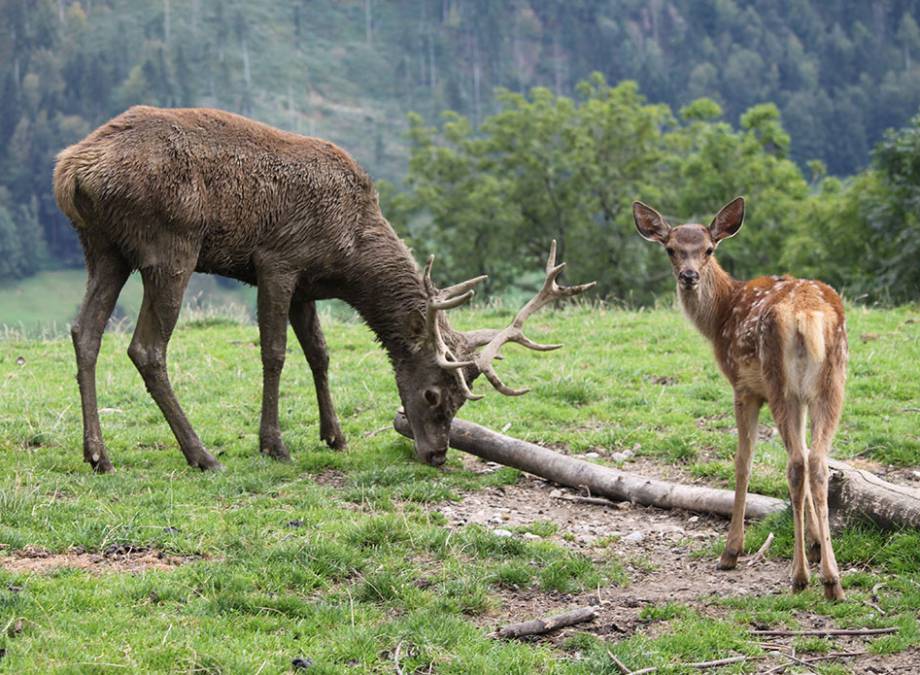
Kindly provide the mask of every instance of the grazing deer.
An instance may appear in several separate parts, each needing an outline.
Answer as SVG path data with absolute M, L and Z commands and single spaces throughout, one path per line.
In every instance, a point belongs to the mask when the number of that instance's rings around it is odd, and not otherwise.
M 328 354 L 314 304 L 317 299 L 340 298 L 355 307 L 377 336 L 394 366 L 399 394 L 412 428 L 418 457 L 437 466 L 445 461 L 450 423 L 464 401 L 476 398 L 469 385 L 481 372 L 504 395 L 525 393 L 503 385 L 491 365 L 503 344 L 510 341 L 538 351 L 558 347 L 530 342 L 520 329 L 527 316 L 549 302 L 581 293 L 593 284 L 562 288 L 555 283 L 565 264 L 555 265 L 555 244 L 550 255 L 545 286 L 505 330 L 455 331 L 443 313 L 469 300 L 482 276 L 439 291 L 431 279 L 431 261 L 422 276 L 410 253 L 383 216 L 371 180 L 347 153 L 331 143 L 282 131 L 218 110 L 133 107 L 59 154 L 53 178 L 57 203 L 76 228 L 85 254 L 88 276 L 86 295 L 72 328 L 84 425 L 84 459 L 99 473 L 113 470 L 102 439 L 96 401 L 95 366 L 104 328 L 131 270 L 140 270 L 144 289 L 143 302 L 128 353 L 169 424 L 189 465 L 203 469 L 219 468 L 219 463 L 207 452 L 181 409 L 167 378 L 166 353 L 187 283 L 194 271 L 220 274 L 258 286 L 258 314 L 263 370 L 260 451 L 276 459 L 290 459 L 279 430 L 278 395 L 289 320 L 313 373 L 319 408 L 321 438 L 334 449 L 346 446 L 327 386 Z
M 677 282 L 678 299 L 684 311 L 700 332 L 712 342 L 719 367 L 732 385 L 739 443 L 735 459 L 735 500 L 726 546 L 719 563 L 719 569 L 734 569 L 743 546 L 745 503 L 760 408 L 768 402 L 788 453 L 787 477 L 792 502 L 795 536 L 792 579 L 794 592 L 806 588 L 809 577 L 805 548 L 806 519 L 811 546 L 807 560 L 819 562 L 826 598 L 840 600 L 844 597 L 830 537 L 827 502 L 828 480 L 827 458 L 842 410 L 848 350 L 843 304 L 834 290 L 821 282 L 782 276 L 760 277 L 747 282 L 734 279 L 719 266 L 713 254 L 721 241 L 736 234 L 743 223 L 744 201 L 739 197 L 722 208 L 709 226 L 686 224 L 671 228 L 658 212 L 639 201 L 633 204 L 635 223 L 642 237 L 662 245 L 668 253 Z M 812 448 L 806 447 L 806 411 L 811 419 Z

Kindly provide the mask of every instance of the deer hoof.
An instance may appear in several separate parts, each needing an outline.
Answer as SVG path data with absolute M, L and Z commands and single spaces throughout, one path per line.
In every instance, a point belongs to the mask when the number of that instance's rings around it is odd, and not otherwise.
M 84 449 L 83 451 L 84 461 L 90 464 L 94 473 L 110 473 L 114 471 L 114 467 L 108 457 L 104 445 L 100 442 L 84 441 Z
M 823 583 L 824 589 L 824 595 L 827 600 L 836 601 L 841 601 L 845 600 L 845 594 L 838 579 L 833 581 L 826 581 Z
M 347 442 L 345 436 L 340 431 L 336 431 L 328 434 L 321 434 L 321 439 L 326 443 L 329 448 L 336 450 L 344 450 L 347 446 Z
M 114 467 L 110 460 L 104 455 L 93 455 L 99 459 L 91 459 L 87 460 L 90 464 L 94 473 L 101 474 L 114 473 Z
M 809 583 L 807 575 L 804 579 L 798 578 L 793 577 L 791 586 L 793 593 L 798 593 L 803 591 L 808 587 Z
M 731 553 L 728 551 L 724 551 L 721 556 L 716 569 L 723 571 L 732 570 L 736 568 L 737 565 L 738 553 Z
M 280 440 L 271 444 L 262 444 L 261 453 L 277 461 L 286 462 L 290 462 L 291 458 L 290 453 L 284 444 Z
M 197 468 L 203 471 L 223 471 L 224 469 L 222 464 L 206 451 L 203 450 L 189 461 L 190 466 Z

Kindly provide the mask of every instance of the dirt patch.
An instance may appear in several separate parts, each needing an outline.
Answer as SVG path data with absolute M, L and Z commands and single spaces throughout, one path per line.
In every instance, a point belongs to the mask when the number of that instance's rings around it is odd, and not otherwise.
M 916 489 L 920 489 L 920 467 L 897 468 L 889 466 L 880 465 L 873 462 L 874 468 L 859 466 L 877 475 L 884 480 L 897 485 Z M 856 462 L 851 460 L 844 460 L 855 466 L 858 466 Z
M 325 469 L 311 478 L 317 484 L 329 487 L 341 488 L 347 485 L 348 481 L 348 477 L 344 472 L 334 469 Z
M 150 548 L 117 545 L 111 546 L 101 553 L 90 553 L 77 548 L 61 553 L 53 553 L 39 547 L 28 546 L 0 557 L 0 568 L 10 572 L 21 573 L 48 573 L 63 568 L 84 570 L 94 573 L 127 572 L 132 573 L 150 570 L 167 570 L 200 559 L 193 556 L 181 556 L 171 555 Z
M 567 501 L 575 493 L 534 477 L 525 476 L 514 486 L 490 488 L 466 495 L 461 502 L 441 505 L 437 508 L 455 528 L 475 523 L 494 530 L 510 531 L 514 537 L 537 538 L 535 534 L 521 531 L 534 523 L 549 522 L 556 527 L 555 533 L 543 538 L 585 555 L 597 563 L 618 559 L 630 580 L 624 587 L 610 586 L 577 596 L 526 589 L 498 591 L 503 603 L 496 616 L 487 618 L 489 622 L 498 623 L 540 616 L 578 604 L 594 604 L 601 606 L 601 615 L 594 625 L 602 628 L 598 632 L 631 632 L 637 628 L 639 611 L 646 605 L 668 602 L 689 604 L 706 614 L 721 613 L 721 607 L 709 608 L 707 600 L 715 596 L 724 598 L 786 591 L 788 586 L 788 562 L 768 559 L 749 569 L 744 563 L 735 572 L 716 572 L 714 557 L 706 552 L 726 533 L 727 521 L 715 517 L 634 505 L 627 502 L 609 506 L 588 505 Z
M 504 530 L 503 535 L 531 539 L 539 536 L 524 530 L 535 523 L 553 523 L 556 532 L 542 538 L 587 556 L 597 563 L 618 559 L 629 580 L 623 586 L 611 585 L 576 594 L 544 592 L 535 587 L 493 589 L 501 604 L 493 613 L 478 620 L 483 627 L 491 629 L 506 624 L 559 613 L 579 606 L 594 605 L 600 609 L 595 621 L 566 629 L 540 639 L 558 646 L 574 632 L 587 631 L 614 642 L 638 632 L 654 636 L 670 629 L 668 622 L 647 622 L 640 617 L 644 607 L 672 602 L 686 605 L 705 616 L 724 619 L 734 611 L 719 603 L 718 599 L 789 593 L 789 561 L 768 558 L 749 568 L 743 558 L 735 571 L 717 571 L 713 545 L 725 536 L 729 522 L 720 518 L 676 510 L 671 511 L 625 503 L 602 506 L 567 501 L 575 492 L 526 474 L 515 485 L 485 489 L 465 495 L 461 502 L 441 504 L 435 507 L 453 528 L 476 524 L 493 530 Z M 916 649 L 885 657 L 867 655 L 842 661 L 853 672 L 879 673 L 914 672 L 920 662 L 920 654 Z M 833 627 L 833 619 L 808 612 L 795 613 L 803 629 Z M 835 638 L 834 651 L 860 651 L 866 648 L 862 638 Z M 788 661 L 780 656 L 772 656 L 757 663 L 767 669 Z M 790 654 L 792 640 L 772 640 L 770 644 Z M 647 474 L 668 477 L 668 468 L 653 464 L 659 470 Z M 628 469 L 644 471 L 652 466 L 637 467 L 632 462 Z M 492 467 L 479 461 L 479 471 L 487 471 Z M 545 532 L 552 528 L 545 526 L 532 529 Z

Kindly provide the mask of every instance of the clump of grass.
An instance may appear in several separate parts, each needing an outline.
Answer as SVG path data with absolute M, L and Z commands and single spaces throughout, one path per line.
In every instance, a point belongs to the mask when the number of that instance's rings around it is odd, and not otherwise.
M 545 538 L 554 535 L 559 529 L 557 524 L 550 521 L 543 520 L 541 521 L 535 521 L 526 525 L 512 527 L 511 530 L 515 532 L 533 534 Z
M 830 652 L 834 645 L 830 640 L 819 637 L 798 637 L 793 642 L 793 647 L 797 653 L 807 653 L 824 654 Z
M 410 534 L 407 523 L 396 515 L 385 515 L 372 517 L 357 525 L 352 527 L 347 536 L 349 543 L 365 548 L 376 548 L 391 544 L 403 543 L 409 540 Z
M 485 613 L 494 606 L 495 602 L 489 594 L 486 586 L 481 580 L 465 576 L 460 578 L 448 580 L 440 586 L 440 600 L 441 606 L 452 611 L 468 615 L 479 615 Z
M 546 591 L 556 591 L 562 593 L 567 593 L 582 589 L 595 587 L 601 582 L 602 578 L 589 559 L 583 556 L 577 556 L 573 555 L 550 562 L 538 575 L 541 588 Z
M 522 588 L 527 586 L 531 583 L 533 576 L 533 570 L 529 562 L 523 562 L 514 561 L 504 563 L 493 569 L 488 578 L 490 583 L 509 588 Z
M 357 587 L 354 595 L 357 600 L 372 603 L 386 603 L 405 599 L 410 591 L 411 571 L 404 567 L 399 567 L 393 564 L 378 567 L 365 573 Z
M 694 612 L 688 607 L 679 603 L 669 602 L 662 604 L 648 605 L 641 610 L 639 615 L 639 619 L 646 622 L 667 621 L 679 618 L 685 618 L 690 616 Z

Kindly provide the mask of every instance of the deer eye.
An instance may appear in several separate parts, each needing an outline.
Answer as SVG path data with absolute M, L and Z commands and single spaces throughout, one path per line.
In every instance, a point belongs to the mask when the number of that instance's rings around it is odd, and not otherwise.
M 666 250 L 667 254 L 672 257 L 673 257 L 675 252 L 673 248 L 669 247 L 667 247 Z
M 706 255 L 708 256 L 712 255 L 714 251 L 713 247 L 708 247 L 706 250 Z

